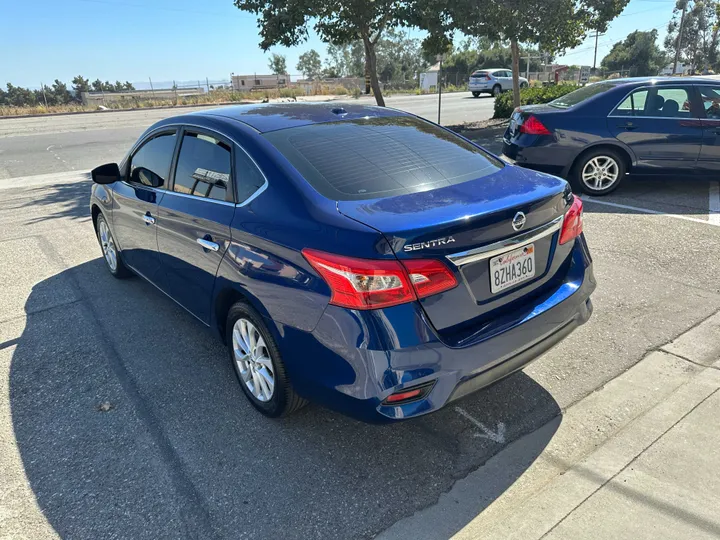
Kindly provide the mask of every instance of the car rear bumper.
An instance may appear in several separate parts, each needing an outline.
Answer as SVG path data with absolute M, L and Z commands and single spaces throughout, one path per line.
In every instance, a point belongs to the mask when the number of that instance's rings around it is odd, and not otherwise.
M 563 177 L 567 177 L 575 156 L 575 151 L 557 144 L 549 137 L 522 135 L 522 144 L 511 142 L 506 137 L 503 142 L 503 159 L 507 162 L 535 170 Z
M 309 399 L 365 421 L 384 422 L 406 419 L 436 411 L 450 402 L 489 385 L 520 369 L 555 345 L 589 319 L 593 309 L 589 297 L 596 286 L 590 256 L 583 237 L 576 239 L 567 275 L 560 285 L 532 302 L 513 326 L 465 347 L 452 347 L 442 341 L 416 302 L 375 311 L 353 311 L 330 305 L 311 334 L 281 327 L 281 350 L 291 379 L 298 393 Z M 432 390 L 422 399 L 399 405 L 388 405 L 383 402 L 391 394 L 432 382 Z

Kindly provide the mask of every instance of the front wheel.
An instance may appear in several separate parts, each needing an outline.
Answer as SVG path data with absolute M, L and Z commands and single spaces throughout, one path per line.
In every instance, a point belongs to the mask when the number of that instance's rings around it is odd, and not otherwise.
M 231 361 L 241 387 L 247 398 L 256 409 L 266 416 L 273 417 L 285 416 L 303 407 L 308 402 L 296 394 L 289 380 L 278 348 L 273 337 L 259 314 L 246 302 L 238 302 L 231 307 L 228 315 L 226 327 L 226 337 Z
M 624 178 L 626 173 L 625 160 L 613 149 L 600 149 L 586 154 L 575 164 L 571 173 L 571 183 L 575 189 L 579 190 L 589 195 L 606 195 L 617 189 Z
M 527 88 L 528 87 L 528 83 L 526 82 L 521 82 L 520 84 L 520 88 L 523 89 Z
M 109 226 L 103 215 L 99 213 L 96 223 L 96 229 L 98 241 L 101 247 L 106 265 L 111 274 L 118 279 L 122 279 L 131 275 L 130 271 L 123 262 Z
M 498 97 L 501 94 L 502 90 L 501 86 L 499 85 L 495 85 L 492 90 L 492 94 L 494 97 Z
M 473 91 L 472 94 L 472 95 L 474 98 L 478 98 L 480 96 L 480 92 Z

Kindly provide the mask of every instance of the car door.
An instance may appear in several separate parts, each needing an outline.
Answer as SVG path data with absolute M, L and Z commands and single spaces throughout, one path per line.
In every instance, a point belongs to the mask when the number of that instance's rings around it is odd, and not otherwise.
M 511 73 L 507 71 L 500 71 L 495 73 L 495 75 L 499 80 L 501 84 L 503 92 L 504 91 L 512 90 L 512 80 Z
M 608 117 L 608 128 L 616 138 L 631 148 L 637 158 L 636 172 L 658 174 L 667 174 L 681 172 L 694 173 L 703 138 L 703 129 L 694 104 L 694 89 L 692 85 L 675 85 L 645 87 L 636 89 L 623 99 Z
M 720 84 L 715 85 L 697 85 L 702 105 L 704 118 L 702 119 L 703 131 L 703 141 L 698 162 L 698 173 L 705 175 L 711 175 L 716 179 L 720 178 Z
M 208 323 L 210 319 L 211 300 L 217 270 L 230 241 L 230 227 L 235 209 L 234 196 L 231 179 L 232 171 L 232 143 L 218 133 L 198 128 L 187 127 L 183 130 L 171 186 L 158 206 L 157 240 L 163 271 L 162 289 L 202 321 Z
M 165 193 L 174 152 L 178 138 L 176 128 L 154 133 L 144 140 L 130 156 L 126 169 L 126 175 L 123 180 L 114 184 L 114 203 L 112 215 L 113 233 L 122 253 L 122 257 L 126 264 L 152 282 L 158 284 L 160 276 L 160 263 L 157 247 L 156 230 L 157 208 Z

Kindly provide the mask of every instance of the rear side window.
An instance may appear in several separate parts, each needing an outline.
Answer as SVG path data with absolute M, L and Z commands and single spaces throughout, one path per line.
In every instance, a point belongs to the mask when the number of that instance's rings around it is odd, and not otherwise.
M 130 177 L 128 181 L 151 187 L 162 188 L 166 186 L 166 181 L 168 176 L 176 142 L 176 133 L 172 132 L 158 135 L 145 142 L 132 157 L 130 163 Z
M 611 114 L 611 116 L 625 116 L 663 118 L 690 118 L 691 114 L 689 87 L 668 88 L 664 87 L 655 87 L 647 89 L 641 89 L 633 92 L 622 101 Z
M 177 192 L 222 201 L 233 200 L 227 196 L 230 192 L 231 152 L 229 145 L 222 141 L 206 134 L 186 132 L 183 137 L 176 169 L 173 190 Z
M 448 131 L 429 123 L 412 117 L 398 116 L 324 123 L 269 132 L 265 136 L 292 164 L 316 190 L 326 197 L 335 200 L 357 200 L 386 197 L 429 190 L 472 180 L 492 174 L 503 166 L 500 162 L 482 150 Z
M 612 113 L 613 116 L 639 116 L 643 114 L 648 95 L 648 90 L 638 90 L 632 93 L 621 102 Z
M 236 151 L 235 165 L 235 172 L 237 196 L 237 202 L 241 203 L 248 199 L 253 194 L 266 182 L 264 177 L 250 157 L 242 150 Z
M 617 85 L 610 83 L 594 83 L 578 89 L 550 102 L 549 105 L 561 109 L 567 109 L 608 90 L 615 87 Z

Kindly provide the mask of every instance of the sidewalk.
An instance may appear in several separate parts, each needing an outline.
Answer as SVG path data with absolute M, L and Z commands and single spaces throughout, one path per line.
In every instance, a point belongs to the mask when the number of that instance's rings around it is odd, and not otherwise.
M 437 504 L 395 524 L 378 538 L 545 539 L 566 540 L 599 539 L 701 539 L 720 538 L 720 345 L 720 314 L 715 315 L 669 344 L 652 353 L 627 372 L 568 409 L 555 426 L 547 426 L 511 444 L 479 470 L 459 482 Z M 530 446 L 543 429 L 557 429 L 551 442 L 522 476 L 499 496 L 492 496 L 494 484 L 501 484 L 508 470 L 529 465 L 523 463 L 523 448 Z

